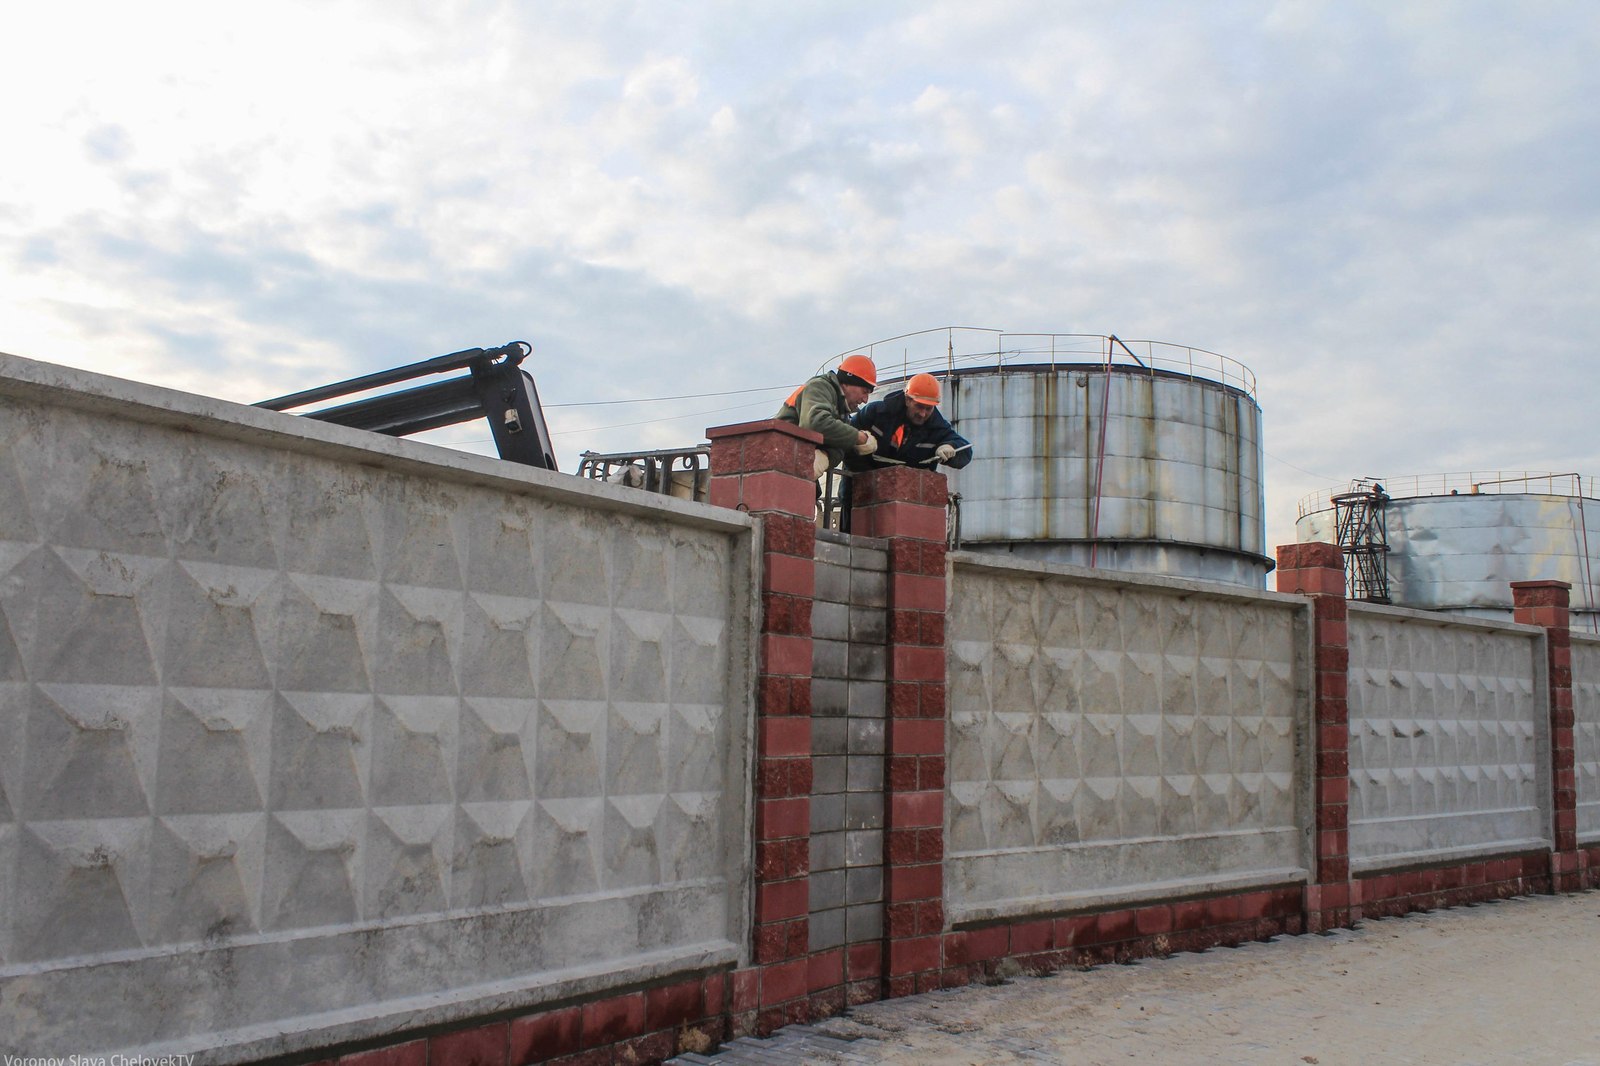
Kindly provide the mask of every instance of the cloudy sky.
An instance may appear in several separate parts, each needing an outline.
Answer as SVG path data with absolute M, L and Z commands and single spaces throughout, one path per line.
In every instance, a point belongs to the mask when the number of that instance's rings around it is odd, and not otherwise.
M 526 339 L 564 470 L 582 452 L 695 444 L 709 425 L 768 416 L 786 390 L 832 357 L 883 338 L 948 325 L 1162 340 L 1224 354 L 1255 371 L 1264 421 L 1268 545 L 1290 541 L 1299 497 L 1355 476 L 1502 470 L 1600 471 L 1595 405 L 1600 316 L 1600 6 L 1590 2 L 934 0 L 701 0 L 110 2 L 61 1 L 12 9 L 0 79 L 0 351 L 245 402 L 463 348 Z

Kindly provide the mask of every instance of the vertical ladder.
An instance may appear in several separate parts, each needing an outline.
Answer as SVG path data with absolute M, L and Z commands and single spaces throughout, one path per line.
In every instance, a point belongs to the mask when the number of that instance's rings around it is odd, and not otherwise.
M 1386 604 L 1390 603 L 1387 566 L 1386 504 L 1389 499 L 1380 483 L 1363 479 L 1351 491 L 1334 496 L 1337 542 L 1345 558 L 1347 599 Z

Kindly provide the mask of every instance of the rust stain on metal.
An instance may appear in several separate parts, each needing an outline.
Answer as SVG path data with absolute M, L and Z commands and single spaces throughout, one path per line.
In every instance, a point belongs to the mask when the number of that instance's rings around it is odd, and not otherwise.
M 1099 427 L 1094 424 L 1094 411 L 1098 410 L 1094 397 L 1094 376 L 1086 371 L 1077 376 L 1083 387 L 1083 498 L 1085 502 L 1083 509 L 1083 539 L 1090 539 L 1093 534 L 1094 512 L 1094 465 L 1099 457 L 1096 453 L 1099 449 Z M 1102 389 L 1109 389 L 1111 382 L 1102 376 L 1098 379 Z
M 1054 535 L 1052 529 L 1052 511 L 1058 496 L 1053 458 L 1055 452 L 1054 439 L 1054 428 L 1057 415 L 1057 395 L 1058 375 L 1050 374 L 1034 376 L 1034 445 L 1043 469 L 1043 488 L 1035 504 L 1039 507 L 1041 537 L 1050 540 Z
M 1232 399 L 1224 392 L 1219 396 L 1223 407 L 1224 435 L 1228 445 L 1222 458 L 1223 471 L 1230 476 L 1224 479 L 1225 504 L 1235 518 L 1232 534 L 1234 547 L 1242 547 L 1245 542 L 1241 478 L 1242 441 L 1237 401 Z
M 1161 455 L 1155 417 L 1154 384 L 1152 378 L 1136 378 L 1141 409 L 1130 412 L 1140 424 L 1141 434 L 1139 453 L 1136 458 L 1143 480 L 1142 505 L 1134 512 L 1142 518 L 1143 530 L 1135 534 L 1151 539 L 1158 539 L 1155 510 L 1158 499 L 1154 478 L 1155 466 Z

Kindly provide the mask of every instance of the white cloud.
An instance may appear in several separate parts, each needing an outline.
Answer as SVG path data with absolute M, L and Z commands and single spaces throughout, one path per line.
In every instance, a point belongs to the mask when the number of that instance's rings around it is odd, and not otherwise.
M 0 71 L 0 94 L 32 103 L 0 115 L 10 157 L 27 163 L 0 171 L 0 349 L 243 399 L 473 344 L 532 339 L 547 402 L 690 392 L 701 384 L 782 386 L 833 354 L 872 339 L 948 322 L 1154 337 L 1221 351 L 1253 366 L 1262 384 L 1272 542 L 1291 536 L 1293 500 L 1317 478 L 1471 463 L 1593 462 L 1582 382 L 1592 373 L 1593 264 L 1600 249 L 1597 20 L 1558 2 L 1507 7 L 1284 2 L 1272 6 L 1032 2 L 749 5 L 723 0 L 668 5 L 295 2 L 257 9 L 163 0 L 152 5 L 35 5 L 21 21 L 27 42 Z M 766 401 L 734 399 L 633 409 L 562 409 L 557 421 L 600 450 L 695 439 L 705 423 L 759 416 Z M 730 415 L 605 431 L 597 427 L 716 408 Z M 1557 384 L 1536 390 L 1532 368 Z

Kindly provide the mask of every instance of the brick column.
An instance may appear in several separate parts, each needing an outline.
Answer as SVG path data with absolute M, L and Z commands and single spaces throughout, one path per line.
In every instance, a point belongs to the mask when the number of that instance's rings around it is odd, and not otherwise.
M 805 1018 L 808 942 L 810 797 L 813 775 L 811 721 L 812 605 L 815 589 L 815 483 L 811 476 L 813 456 L 821 435 L 783 422 L 763 421 L 711 428 L 710 503 L 747 511 L 759 518 L 762 530 L 761 563 L 762 614 L 757 667 L 754 968 L 734 974 L 732 1004 L 734 1035 L 768 1031 Z
M 1511 582 L 1515 622 L 1539 626 L 1545 630 L 1548 663 L 1547 682 L 1549 694 L 1553 809 L 1552 891 L 1559 893 L 1581 890 L 1582 875 L 1576 828 L 1576 786 L 1570 616 L 1570 583 L 1552 580 Z
M 1353 898 L 1349 850 L 1349 796 L 1348 647 L 1346 585 L 1343 554 L 1336 544 L 1302 543 L 1278 547 L 1277 591 L 1311 596 L 1313 602 L 1314 682 L 1314 787 L 1316 858 L 1314 881 L 1306 889 L 1306 926 L 1308 933 L 1347 926 L 1360 917 L 1360 898 Z
M 888 626 L 885 812 L 885 994 L 892 998 L 940 987 L 943 965 L 944 897 L 943 882 L 945 779 L 946 666 L 945 657 L 947 483 L 942 473 L 907 467 L 888 467 L 856 476 L 853 529 L 857 534 L 887 539 L 889 554 L 887 594 Z

